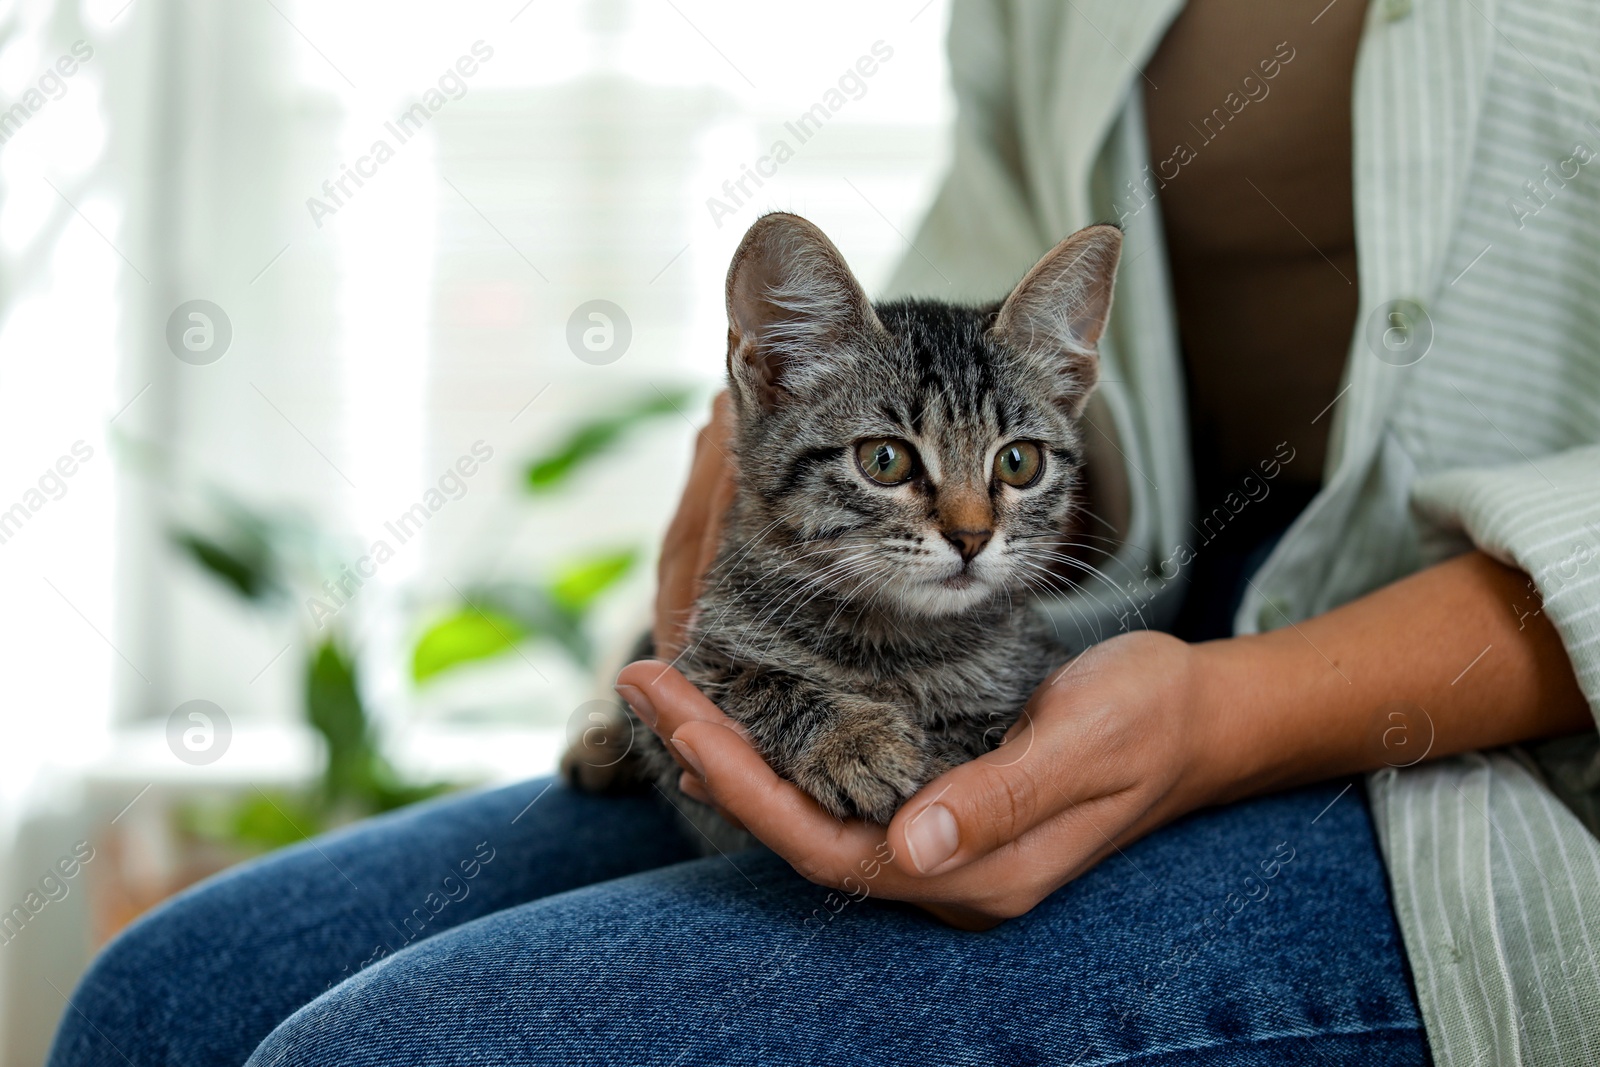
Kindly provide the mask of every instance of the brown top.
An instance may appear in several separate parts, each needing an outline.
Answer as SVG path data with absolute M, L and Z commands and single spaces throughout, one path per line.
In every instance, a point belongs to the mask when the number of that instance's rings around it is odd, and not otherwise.
M 1330 415 L 1317 416 L 1336 398 L 1358 306 L 1351 173 L 1351 97 L 1354 61 L 1366 0 L 1263 2 L 1259 0 L 1190 0 L 1146 67 L 1145 102 L 1152 171 L 1166 184 L 1159 190 L 1187 375 L 1198 503 L 1204 509 L 1287 440 L 1297 452 L 1280 477 L 1306 487 L 1320 484 Z

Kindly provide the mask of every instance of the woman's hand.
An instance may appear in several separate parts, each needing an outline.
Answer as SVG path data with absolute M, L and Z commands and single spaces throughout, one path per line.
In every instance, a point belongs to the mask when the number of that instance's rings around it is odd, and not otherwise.
M 713 400 L 711 421 L 699 432 L 689 478 L 677 509 L 664 537 L 658 568 L 658 585 L 653 633 L 657 657 L 669 662 L 680 653 L 692 609 L 701 591 L 703 576 L 713 563 L 718 549 L 723 517 L 733 497 L 735 485 L 730 443 L 733 424 L 732 400 L 725 390 Z
M 776 775 L 728 718 L 677 672 L 658 662 L 633 663 L 621 673 L 619 691 L 687 767 L 683 788 L 749 829 L 812 881 L 845 891 L 913 902 L 955 925 L 977 930 L 1023 912 L 1112 852 L 1195 808 L 1342 775 L 1593 729 L 1594 718 L 1557 632 L 1544 612 L 1521 610 L 1530 581 L 1525 574 L 1471 551 L 1367 594 L 1327 613 L 1265 633 L 1191 645 L 1154 631 L 1119 635 L 1085 652 L 1042 684 L 1001 748 L 934 779 L 900 809 L 887 828 L 830 818 L 810 797 Z
M 1221 760 L 1212 757 L 1210 725 L 1199 714 L 1201 677 L 1194 648 L 1168 635 L 1140 631 L 1105 641 L 1057 671 L 1035 692 L 1023 716 L 997 750 L 939 776 L 903 805 L 887 828 L 856 821 L 841 823 L 772 770 L 729 719 L 673 668 L 649 661 L 632 664 L 619 676 L 619 691 L 687 767 L 682 788 L 748 829 L 813 882 L 850 893 L 912 902 L 962 929 L 981 929 L 1026 912 L 1050 893 L 1137 837 L 1208 802 L 1223 788 L 1212 779 Z
M 619 691 L 685 767 L 682 788 L 754 833 L 810 880 L 847 892 L 913 902 L 954 925 L 977 930 L 1023 912 L 1115 850 L 1195 808 L 1331 777 L 1594 728 L 1594 720 L 1561 641 L 1544 612 L 1517 612 L 1530 584 L 1525 574 L 1471 551 L 1368 594 L 1329 612 L 1271 632 L 1191 646 L 1155 631 L 1123 634 L 1093 648 L 1046 680 L 1000 748 L 934 779 L 898 811 L 888 827 L 836 820 L 770 768 L 734 723 L 664 662 L 633 663 L 619 676 Z M 721 523 L 735 488 L 731 401 L 723 394 L 699 440 L 690 479 L 663 546 L 655 634 L 658 656 L 678 655 L 690 613 L 718 547 Z

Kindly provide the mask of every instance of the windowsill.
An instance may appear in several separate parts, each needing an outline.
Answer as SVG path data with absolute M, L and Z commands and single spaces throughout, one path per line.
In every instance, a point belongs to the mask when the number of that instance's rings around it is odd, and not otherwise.
M 132 723 L 113 732 L 103 758 L 85 770 L 85 780 L 98 806 L 113 804 L 112 815 L 146 788 L 176 795 L 193 789 L 230 791 L 258 787 L 291 788 L 313 783 L 323 761 L 319 736 L 300 723 L 236 726 L 226 751 L 213 763 L 197 766 L 181 762 L 168 747 L 164 722 Z M 394 741 L 389 753 L 399 769 L 417 781 L 444 781 L 464 786 L 510 782 L 553 772 L 564 745 L 563 730 L 551 727 L 525 727 L 502 724 L 428 724 L 413 725 Z

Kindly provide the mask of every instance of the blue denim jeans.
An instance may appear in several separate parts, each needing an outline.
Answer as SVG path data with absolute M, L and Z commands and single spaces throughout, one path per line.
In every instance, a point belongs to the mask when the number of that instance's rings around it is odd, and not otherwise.
M 645 1064 L 1278 1064 L 1422 1064 L 1429 1058 L 1361 786 L 1343 781 L 1200 812 L 1125 848 L 1021 917 L 983 934 L 955 931 L 906 906 L 813 886 L 764 849 L 699 859 L 659 797 L 595 798 L 547 779 L 432 802 L 282 851 L 198 886 L 137 921 L 101 954 L 70 999 L 50 1061 L 51 1065 Z

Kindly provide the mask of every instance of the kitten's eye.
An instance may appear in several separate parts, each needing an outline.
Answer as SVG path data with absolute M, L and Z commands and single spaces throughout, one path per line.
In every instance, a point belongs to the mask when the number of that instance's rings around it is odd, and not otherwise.
M 1018 441 L 1004 446 L 995 458 L 995 475 L 1000 481 L 1017 488 L 1025 488 L 1037 481 L 1043 468 L 1043 452 L 1037 443 L 1026 441 Z
M 917 468 L 913 448 L 906 441 L 890 438 L 877 438 L 860 441 L 856 447 L 856 458 L 861 471 L 874 481 L 889 486 L 901 484 L 911 478 Z

